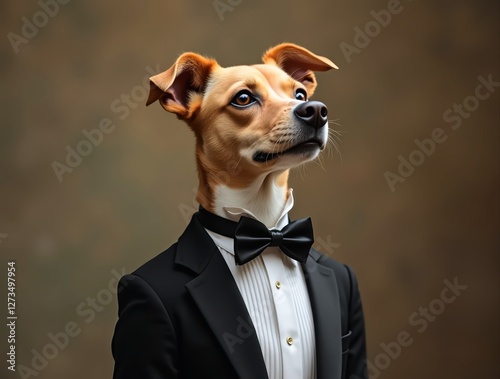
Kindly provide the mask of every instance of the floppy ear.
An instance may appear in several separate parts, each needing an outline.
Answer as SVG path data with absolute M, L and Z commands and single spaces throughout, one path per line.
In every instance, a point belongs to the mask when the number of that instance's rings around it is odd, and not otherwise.
M 193 96 L 202 93 L 205 87 L 208 78 L 213 69 L 218 65 L 216 61 L 194 53 L 183 53 L 169 69 L 150 78 L 150 90 L 148 99 L 145 105 L 149 105 L 158 100 L 164 109 L 168 111 L 176 114 L 181 118 L 187 118 L 190 114 L 189 106 Z
M 303 83 L 307 90 L 309 95 L 312 95 L 316 87 L 316 80 L 313 71 L 325 71 L 338 68 L 332 61 L 325 57 L 319 56 L 300 46 L 290 43 L 284 43 L 269 49 L 264 55 L 262 59 L 265 64 L 275 64 L 297 81 Z

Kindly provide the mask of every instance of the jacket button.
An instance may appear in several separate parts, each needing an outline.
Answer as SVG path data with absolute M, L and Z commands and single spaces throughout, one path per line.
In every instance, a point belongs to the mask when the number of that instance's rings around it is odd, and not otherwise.
M 286 339 L 288 345 L 291 346 L 293 343 L 294 342 L 292 337 L 288 337 L 287 340 Z
M 280 281 L 276 281 L 275 284 L 276 288 L 279 290 L 281 287 L 281 285 Z

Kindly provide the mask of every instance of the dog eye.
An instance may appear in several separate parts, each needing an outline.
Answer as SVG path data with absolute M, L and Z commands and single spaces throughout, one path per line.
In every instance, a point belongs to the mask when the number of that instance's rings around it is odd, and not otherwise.
M 231 105 L 233 105 L 239 107 L 246 107 L 252 104 L 256 101 L 254 97 L 250 91 L 246 90 L 241 90 L 235 95 L 231 101 Z
M 296 90 L 295 94 L 295 98 L 298 100 L 302 101 L 306 101 L 307 99 L 307 94 L 305 90 L 301 88 L 300 88 Z

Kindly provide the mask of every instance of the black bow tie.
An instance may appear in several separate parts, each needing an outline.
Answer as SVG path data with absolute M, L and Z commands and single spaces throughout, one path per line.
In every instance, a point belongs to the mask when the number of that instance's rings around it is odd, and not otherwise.
M 259 255 L 268 247 L 273 246 L 277 246 L 289 257 L 302 263 L 306 262 L 311 247 L 314 241 L 313 236 L 312 222 L 310 218 L 301 219 L 291 222 L 281 230 L 270 230 L 263 224 L 257 220 L 242 216 L 238 223 L 219 216 L 212 213 L 200 206 L 197 216 L 198 219 L 204 227 L 216 233 L 230 238 L 234 238 L 234 246 L 235 260 L 237 265 L 242 265 L 250 261 Z

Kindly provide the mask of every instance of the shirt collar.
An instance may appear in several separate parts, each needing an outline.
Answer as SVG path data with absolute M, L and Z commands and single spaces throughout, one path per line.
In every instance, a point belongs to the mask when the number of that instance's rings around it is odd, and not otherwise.
M 292 209 L 294 204 L 293 193 L 293 189 L 289 187 L 287 194 L 287 200 L 278 221 L 272 229 L 283 229 L 289 223 L 288 212 Z M 251 212 L 245 208 L 226 206 L 222 208 L 224 213 L 224 217 L 235 222 L 239 221 L 241 216 L 249 217 L 258 220 L 258 218 Z M 206 229 L 207 233 L 211 236 L 216 245 L 234 255 L 234 251 L 233 238 L 226 237 Z

